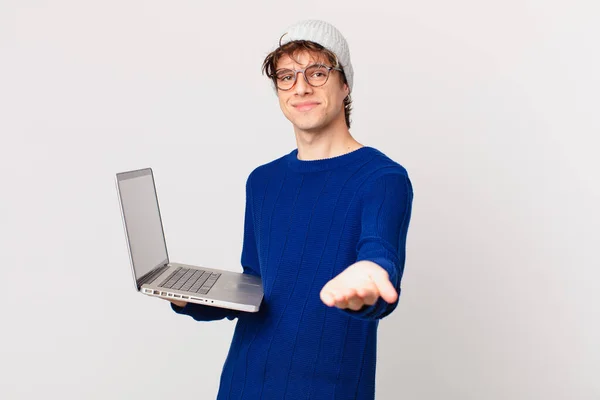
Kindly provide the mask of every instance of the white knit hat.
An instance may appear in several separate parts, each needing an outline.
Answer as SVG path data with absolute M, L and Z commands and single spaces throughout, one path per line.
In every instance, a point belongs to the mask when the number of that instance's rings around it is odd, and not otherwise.
M 280 46 L 292 41 L 299 40 L 305 40 L 314 42 L 319 44 L 331 51 L 336 55 L 340 64 L 344 71 L 350 92 L 352 91 L 353 83 L 353 70 L 351 62 L 349 48 L 345 38 L 342 35 L 334 26 L 326 22 L 318 20 L 303 20 L 287 28 L 279 43 Z

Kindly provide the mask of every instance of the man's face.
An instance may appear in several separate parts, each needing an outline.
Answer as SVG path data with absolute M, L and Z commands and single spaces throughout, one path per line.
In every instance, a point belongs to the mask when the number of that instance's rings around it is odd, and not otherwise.
M 295 85 L 287 91 L 277 90 L 280 106 L 287 119 L 298 129 L 305 131 L 319 131 L 329 126 L 333 121 L 344 120 L 343 102 L 349 92 L 347 84 L 342 84 L 341 72 L 332 70 L 325 85 L 318 87 L 313 87 L 307 83 L 302 73 L 297 73 Z M 276 66 L 276 71 L 282 69 L 301 69 L 316 63 L 320 63 L 331 66 L 324 56 L 307 52 L 303 52 L 296 55 L 295 60 L 286 55 L 281 58 Z

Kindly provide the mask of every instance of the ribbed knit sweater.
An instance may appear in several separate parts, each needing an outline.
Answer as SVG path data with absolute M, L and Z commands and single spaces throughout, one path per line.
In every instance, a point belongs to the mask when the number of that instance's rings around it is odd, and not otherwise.
M 172 305 L 174 312 L 188 315 L 199 321 L 237 318 L 233 339 L 223 367 L 217 399 L 277 400 L 284 399 L 375 399 L 376 350 L 378 322 L 394 310 L 398 302 L 389 305 L 381 297 L 373 306 L 365 306 L 359 311 L 326 306 L 320 299 L 320 291 L 326 283 L 357 261 L 370 260 L 385 269 L 398 295 L 405 262 L 406 237 L 410 219 L 413 195 L 412 186 L 406 170 L 377 149 L 366 146 L 336 157 L 316 160 L 299 160 L 295 149 L 282 157 L 253 169 L 246 182 L 246 202 L 241 263 L 244 273 L 261 276 L 265 296 L 258 313 L 249 313 L 189 303 L 183 308 Z

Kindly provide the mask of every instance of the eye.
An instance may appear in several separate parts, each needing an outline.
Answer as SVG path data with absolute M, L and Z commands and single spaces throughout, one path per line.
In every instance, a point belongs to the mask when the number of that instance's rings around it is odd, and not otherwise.
M 307 68 L 307 71 L 310 75 L 310 77 L 315 78 L 322 78 L 327 76 L 328 72 L 327 67 L 321 64 L 316 64 Z
M 288 71 L 282 71 L 278 73 L 277 72 L 276 79 L 283 82 L 288 81 L 293 79 L 293 75 L 292 72 Z

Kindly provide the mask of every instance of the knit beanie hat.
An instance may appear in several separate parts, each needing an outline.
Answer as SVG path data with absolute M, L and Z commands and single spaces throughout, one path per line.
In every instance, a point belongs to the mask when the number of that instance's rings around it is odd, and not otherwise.
M 297 40 L 305 40 L 317 43 L 334 53 L 337 57 L 340 64 L 344 71 L 350 92 L 352 91 L 353 83 L 353 70 L 351 62 L 349 48 L 345 38 L 342 35 L 334 26 L 324 21 L 316 20 L 304 20 L 288 27 L 281 39 L 279 45 L 281 46 L 289 42 Z

